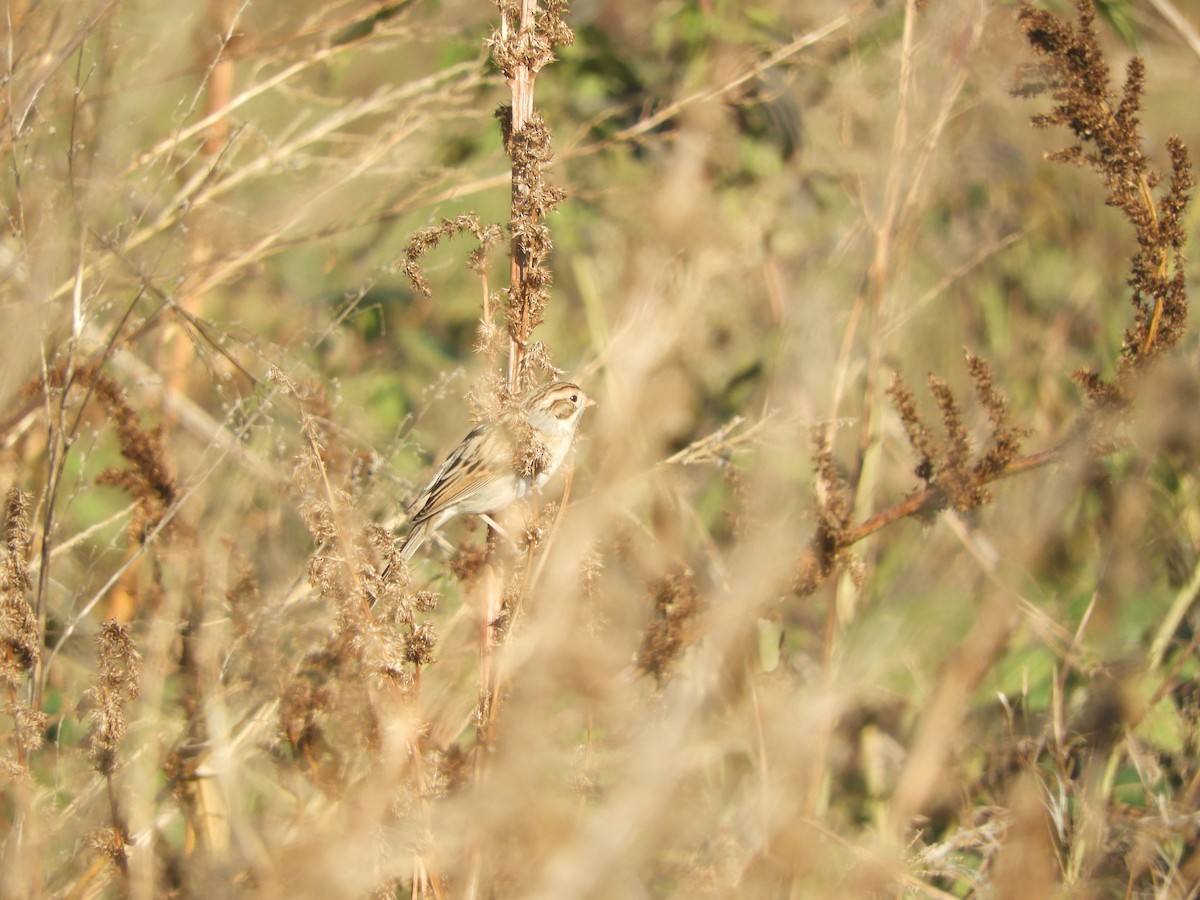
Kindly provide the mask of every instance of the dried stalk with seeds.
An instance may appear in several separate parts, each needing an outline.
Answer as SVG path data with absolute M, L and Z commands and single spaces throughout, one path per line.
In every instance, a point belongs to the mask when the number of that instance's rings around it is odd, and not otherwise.
M 1165 194 L 1157 199 L 1154 193 L 1166 176 L 1152 165 L 1143 149 L 1138 116 L 1145 86 L 1145 63 L 1139 56 L 1131 57 L 1119 96 L 1111 87 L 1109 69 L 1095 30 L 1096 11 L 1091 0 L 1076 0 L 1077 26 L 1023 1 L 1017 17 L 1030 45 L 1044 61 L 1023 68 L 1013 94 L 1026 98 L 1049 94 L 1054 104 L 1052 111 L 1033 116 L 1034 128 L 1066 127 L 1077 139 L 1073 145 L 1049 154 L 1049 159 L 1095 170 L 1105 182 L 1107 204 L 1119 209 L 1135 230 L 1138 248 L 1131 258 L 1129 283 L 1135 319 L 1126 331 L 1122 358 L 1116 376 L 1110 383 L 1089 369 L 1075 374 L 1094 403 L 1129 402 L 1127 379 L 1157 355 L 1175 345 L 1184 332 L 1188 308 L 1183 248 L 1188 236 L 1183 219 L 1195 181 L 1185 144 L 1176 134 L 1165 141 L 1171 166 Z
M 545 183 L 544 170 L 552 158 L 550 129 L 534 108 L 534 86 L 539 70 L 554 60 L 554 47 L 572 43 L 574 35 L 563 19 L 568 9 L 565 0 L 547 0 L 543 8 L 537 0 L 497 0 L 502 22 L 492 40 L 492 60 L 511 86 L 511 103 L 497 111 L 505 147 L 512 164 L 510 232 L 510 282 L 505 310 L 510 342 L 507 377 L 509 390 L 518 397 L 528 385 L 526 359 L 533 330 L 542 322 L 549 300 L 550 272 L 544 265 L 552 246 L 545 218 L 565 197 L 564 192 Z
M 1009 423 L 1008 403 L 995 387 L 989 364 L 968 352 L 968 368 L 991 425 L 991 447 L 974 459 L 960 409 L 946 381 L 930 374 L 929 384 L 942 416 L 947 443 L 940 445 L 917 413 L 913 395 L 898 373 L 887 391 L 918 460 L 915 472 L 927 487 L 856 526 L 850 520 L 844 495 L 826 485 L 818 501 L 820 523 L 809 549 L 797 565 L 796 590 L 805 595 L 845 565 L 848 548 L 887 525 L 912 516 L 926 517 L 948 506 L 962 513 L 990 501 L 989 483 L 1059 461 L 1066 446 L 1088 436 L 1093 453 L 1106 454 L 1120 444 L 1089 432 L 1104 424 L 1095 411 L 1126 408 L 1134 401 L 1133 380 L 1155 357 L 1174 346 L 1185 332 L 1188 304 L 1182 249 L 1187 237 L 1182 221 L 1195 182 L 1186 148 L 1176 135 L 1166 140 L 1172 168 L 1165 195 L 1156 200 L 1153 193 L 1165 176 L 1153 167 L 1143 151 L 1138 116 L 1144 84 L 1144 62 L 1132 57 L 1119 98 L 1112 90 L 1108 68 L 1095 31 L 1095 11 L 1091 0 L 1077 0 L 1078 25 L 1072 26 L 1051 13 L 1023 3 L 1017 17 L 1033 49 L 1046 60 L 1036 66 L 1023 66 L 1014 95 L 1031 98 L 1049 92 L 1055 104 L 1053 111 L 1032 117 L 1034 128 L 1068 127 L 1078 140 L 1072 147 L 1049 154 L 1049 159 L 1094 169 L 1105 181 L 1108 205 L 1118 208 L 1134 228 L 1138 246 L 1129 266 L 1135 320 L 1127 330 L 1116 377 L 1107 381 L 1088 368 L 1075 373 L 1094 411 L 1086 413 L 1060 445 L 1022 458 L 1020 447 L 1029 430 Z M 817 439 L 817 469 L 826 481 L 832 470 L 823 438 Z

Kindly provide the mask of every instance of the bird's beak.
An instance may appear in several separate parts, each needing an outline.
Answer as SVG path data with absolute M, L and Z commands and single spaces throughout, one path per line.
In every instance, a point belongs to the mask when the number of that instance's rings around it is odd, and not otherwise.
M 589 396 L 583 406 L 583 410 L 597 405 L 597 401 L 593 398 Z

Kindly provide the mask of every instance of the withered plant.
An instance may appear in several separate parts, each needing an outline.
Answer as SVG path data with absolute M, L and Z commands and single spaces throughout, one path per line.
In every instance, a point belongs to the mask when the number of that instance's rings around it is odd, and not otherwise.
M 1078 3 L 1073 13 L 974 2 L 567 5 L 556 0 L 434 4 L 222 2 L 173 9 L 87 1 L 10 5 L 0 104 L 0 311 L 0 476 L 5 494 L 0 569 L 0 896 L 178 897 L 1194 896 L 1200 879 L 1197 650 L 1200 645 L 1200 392 L 1188 308 L 1196 43 L 1182 6 Z M 596 398 L 564 473 L 498 520 L 455 519 L 408 562 L 397 553 L 409 502 L 473 421 L 514 418 L 532 386 L 569 376 Z M 515 460 L 536 469 L 537 444 L 525 441 Z

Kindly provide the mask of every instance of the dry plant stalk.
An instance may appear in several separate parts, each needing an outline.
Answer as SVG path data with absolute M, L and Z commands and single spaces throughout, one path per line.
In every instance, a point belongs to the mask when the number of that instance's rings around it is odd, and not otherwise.
M 251 311 L 265 269 L 265 297 L 286 281 L 264 264 L 275 254 L 491 184 L 494 178 L 424 193 L 407 190 L 320 225 L 280 224 L 203 248 L 196 210 L 228 215 L 272 173 L 289 184 L 353 151 L 353 174 L 412 120 L 436 121 L 445 85 L 485 81 L 460 69 L 304 114 L 280 133 L 254 119 L 256 102 L 287 107 L 360 47 L 381 58 L 388 39 L 403 47 L 411 4 L 325 6 L 281 35 L 224 34 L 187 117 L 137 151 L 120 178 L 167 184 L 137 211 L 81 230 L 73 279 L 56 273 L 46 294 L 79 314 L 64 350 L 50 342 L 34 398 L 0 419 L 4 450 L 28 435 L 25 419 L 47 420 L 46 480 L 36 498 L 8 491 L 0 556 L 0 854 L 0 893 L 196 895 L 234 888 L 248 896 L 662 896 L 948 894 L 1086 890 L 1188 896 L 1198 873 L 1195 636 L 1185 641 L 1200 568 L 1185 551 L 1175 619 L 1158 627 L 1154 699 L 1124 697 L 1119 670 L 1084 639 L 1091 605 L 1073 633 L 998 577 L 916 583 L 960 590 L 958 645 L 935 648 L 910 669 L 920 701 L 896 688 L 894 670 L 910 663 L 893 632 L 856 657 L 857 626 L 794 596 L 868 574 L 855 544 L 901 520 L 943 518 L 967 543 L 986 529 L 997 482 L 1065 458 L 1072 439 L 1094 459 L 1146 401 L 1142 379 L 1184 334 L 1181 227 L 1192 178 L 1181 145 L 1171 145 L 1172 175 L 1156 175 L 1138 146 L 1139 63 L 1122 91 L 1111 92 L 1088 8 L 1073 26 L 1024 6 L 1020 19 L 1045 62 L 1057 107 L 1041 124 L 1079 127 L 1079 146 L 1060 158 L 1098 170 L 1136 233 L 1133 321 L 1115 377 L 1080 374 L 1091 404 L 1070 436 L 1029 454 L 1026 408 L 1011 408 L 989 363 L 968 353 L 962 378 L 868 380 L 889 402 L 912 453 L 913 491 L 868 519 L 855 516 L 863 479 L 835 456 L 828 428 L 812 430 L 817 504 L 792 496 L 807 455 L 770 446 L 787 408 L 759 419 L 739 392 L 697 388 L 691 424 L 617 467 L 597 459 L 604 489 L 569 508 L 566 497 L 516 533 L 517 553 L 495 540 L 460 548 L 442 573 L 452 594 L 487 595 L 474 623 L 404 565 L 370 507 L 395 499 L 369 438 L 344 426 L 347 378 L 296 375 L 322 348 L 203 321 L 190 299 L 215 316 Z M 562 6 L 503 1 L 492 51 L 513 92 L 500 118 L 512 172 L 508 290 L 489 285 L 488 258 L 505 231 L 466 213 L 412 233 L 401 268 L 419 291 L 431 292 L 421 259 L 439 241 L 466 237 L 483 304 L 476 345 L 491 377 L 475 388 L 476 415 L 503 416 L 552 361 L 537 331 L 549 300 L 547 213 L 563 196 L 545 183 L 551 136 L 533 107 L 535 77 L 569 36 Z M 687 51 L 696 68 L 735 48 L 683 101 L 648 95 L 613 139 L 684 164 L 697 144 L 721 145 L 756 79 L 839 29 L 818 51 L 859 64 L 856 41 L 878 42 L 840 9 L 832 25 L 781 39 L 778 51 L 716 41 Z M 112 131 L 88 79 L 91 55 L 121 45 L 96 25 L 119 8 L 101 0 L 86 22 L 28 40 L 37 5 L 17 4 L 2 151 L 11 152 L 77 94 L 71 186 L 99 189 L 89 175 L 98 136 Z M 754 249 L 774 233 L 714 221 L 703 237 L 654 234 L 605 289 L 616 319 L 626 289 L 649 307 L 680 301 L 679 332 L 708 328 L 697 298 L 719 284 L 723 309 L 754 294 Z M 969 76 L 965 65 L 949 85 L 911 186 L 889 177 L 863 303 L 880 302 L 900 272 L 908 221 L 923 217 L 917 190 Z M 985 698 L 1021 625 L 1031 623 L 1052 667 L 1045 711 L 1003 697 L 1008 720 Z M 152 584 L 129 626 L 103 623 L 80 598 L 114 592 L 104 566 L 123 553 Z M 898 42 L 905 105 L 892 139 L 914 147 L 925 27 L 912 0 Z M 159 383 L 138 358 L 165 348 L 167 322 L 217 383 L 212 395 L 182 396 L 213 385 Z M 1175 760 L 1125 736 L 1160 698 L 1177 701 L 1186 732 Z M 683 165 L 678 198 L 715 186 L 729 160 L 701 150 Z M 263 460 L 270 486 L 252 485 L 236 465 L 196 466 L 230 444 Z M 662 406 L 676 402 L 669 361 L 655 347 L 631 394 L 655 378 Z M 1128 805 L 1107 780 L 1116 766 L 1145 772 L 1146 805 Z M 757 323 L 736 322 L 698 363 L 718 371 Z M 119 490 L 124 508 L 98 524 L 81 499 L 97 482 Z M 663 289 L 663 259 L 729 276 Z M 790 170 L 744 196 L 758 213 L 785 196 Z M 203 413 L 200 439 L 164 411 L 230 404 L 227 417 Z M 722 5 L 682 5 L 669 26 L 715 22 Z M 47 209 L 17 190 L 16 228 L 32 228 Z M 764 407 L 809 387 L 772 376 Z M 785 571 L 806 514 L 813 534 L 796 569 Z M 874 321 L 868 351 L 882 371 L 887 332 Z M 614 436 L 636 445 L 655 407 Z M 318 327 L 340 329 L 366 289 Z M 614 384 L 637 363 L 613 347 Z M 344 328 L 352 368 L 367 339 Z M 939 790 L 967 769 L 959 796 L 939 802 Z M 246 294 L 222 299 L 215 288 L 245 277 Z M 1096 688 L 1083 710 L 1071 709 L 1079 681 Z M 957 36 L 969 54 L 990 44 L 974 31 Z M 933 554 L 899 559 L 922 578 Z M 258 399 L 271 427 L 244 427 Z M 660 342 L 681 355 L 693 347 L 678 333 Z M 772 665 L 755 639 L 778 633 Z M 259 397 L 226 392 L 225 371 Z M 203 527 L 187 523 L 184 507 L 206 509 Z M 85 688 L 91 721 L 73 721 Z M 525 445 L 517 461 L 536 468 L 536 447 Z M 78 80 L 53 81 L 78 57 Z M 753 365 L 737 386 L 763 386 Z M 524 603 L 556 599 L 524 620 Z M 5 262 L 4 296 L 20 276 Z M 979 734 L 997 746 L 957 746 Z M 70 636 L 95 629 L 98 647 Z M 877 570 L 871 591 L 895 585 Z M 762 477 L 759 460 L 787 471 Z
M 685 569 L 673 573 L 656 581 L 652 586 L 654 617 L 647 629 L 635 658 L 638 667 L 654 677 L 660 685 L 665 683 L 680 654 L 694 641 L 697 629 L 696 620 L 705 610 L 706 602 L 695 586 L 693 573 Z
M 0 758 L 0 784 L 29 778 L 30 754 L 40 746 L 47 716 L 21 695 L 28 689 L 28 681 L 37 672 L 41 657 L 40 625 L 28 599 L 32 586 L 29 564 L 33 540 L 30 519 L 30 498 L 18 489 L 10 488 L 6 494 L 3 512 L 3 534 L 5 553 L 0 563 L 0 702 L 0 721 L 7 721 L 4 751 Z
M 816 438 L 816 466 L 822 487 L 818 492 L 818 528 L 807 553 L 798 561 L 795 588 L 802 596 L 811 593 L 825 579 L 844 568 L 847 548 L 886 526 L 909 517 L 928 517 L 947 507 L 964 513 L 992 500 L 989 483 L 1058 461 L 1065 447 L 1087 434 L 1093 455 L 1105 455 L 1117 446 L 1112 438 L 1091 432 L 1104 424 L 1097 411 L 1128 408 L 1134 401 L 1134 379 L 1155 357 L 1174 346 L 1185 332 L 1188 304 L 1183 248 L 1188 236 L 1182 222 L 1195 181 L 1185 145 L 1176 135 L 1165 142 L 1172 167 L 1165 194 L 1156 200 L 1153 192 L 1165 179 L 1143 153 L 1138 116 L 1144 84 L 1144 62 L 1133 56 L 1119 98 L 1111 88 L 1108 65 L 1096 39 L 1093 0 L 1077 0 L 1078 25 L 1072 26 L 1051 13 L 1022 2 L 1017 18 L 1035 52 L 1047 58 L 1040 65 L 1023 67 L 1014 95 L 1028 97 L 1049 93 L 1056 104 L 1051 112 L 1032 117 L 1034 128 L 1068 127 L 1079 142 L 1047 156 L 1051 160 L 1093 168 L 1105 181 L 1108 205 L 1118 208 L 1134 228 L 1138 247 L 1129 264 L 1134 320 L 1127 330 L 1118 370 L 1111 381 L 1086 368 L 1074 374 L 1086 392 L 1091 408 L 1058 446 L 1022 457 L 1021 444 L 1031 431 L 1010 421 L 1008 402 L 994 383 L 990 365 L 968 352 L 967 366 L 991 425 L 991 444 L 976 457 L 954 394 L 946 380 L 930 374 L 929 387 L 940 411 L 946 442 L 940 445 L 917 411 L 914 395 L 897 372 L 887 391 L 918 461 L 914 472 L 927 486 L 858 525 L 849 520 L 847 492 L 833 489 L 831 464 L 823 437 Z
M 1045 129 L 1061 125 L 1071 131 L 1077 143 L 1049 155 L 1049 159 L 1095 170 L 1105 181 L 1108 205 L 1118 208 L 1134 228 L 1138 248 L 1131 258 L 1129 283 L 1135 319 L 1126 331 L 1122 358 L 1114 380 L 1106 381 L 1092 370 L 1076 373 L 1093 403 L 1130 403 L 1128 379 L 1149 361 L 1178 342 L 1185 329 L 1188 306 L 1183 250 L 1187 235 L 1183 219 L 1195 181 L 1185 144 L 1174 134 L 1165 141 L 1171 165 L 1166 193 L 1156 199 L 1154 192 L 1164 181 L 1164 173 L 1153 167 L 1142 148 L 1138 114 L 1145 85 L 1145 64 L 1139 56 L 1131 57 L 1119 96 L 1111 87 L 1109 67 L 1097 40 L 1093 0 L 1076 0 L 1077 26 L 1023 1 L 1017 18 L 1032 48 L 1045 61 L 1023 69 L 1013 93 L 1026 98 L 1048 93 L 1055 104 L 1050 112 L 1033 116 L 1034 127 Z
M 142 660 L 134 645 L 129 627 L 109 620 L 102 625 L 96 638 L 99 660 L 98 683 L 83 695 L 82 705 L 90 721 L 85 745 L 88 759 L 105 781 L 111 819 L 110 827 L 92 834 L 91 843 L 101 856 L 111 859 L 125 878 L 129 875 L 126 853 L 130 834 L 114 779 L 118 766 L 118 748 L 127 732 L 126 711 L 128 704 L 139 696 L 141 688 Z
M 966 364 L 990 426 L 990 440 L 982 452 L 975 449 L 959 403 L 947 380 L 929 375 L 929 389 L 940 413 L 943 436 L 939 439 L 919 411 L 913 392 L 897 372 L 887 392 L 916 458 L 915 474 L 924 485 L 907 498 L 862 523 L 854 523 L 852 491 L 832 460 L 827 437 L 821 429 L 813 436 L 817 479 L 816 530 L 798 566 L 793 590 L 805 596 L 836 573 L 853 568 L 850 547 L 867 535 L 909 516 L 927 519 L 943 509 L 967 514 L 992 500 L 991 482 L 1057 461 L 1068 443 L 1084 444 L 1091 460 L 1107 454 L 1117 445 L 1112 426 L 1140 400 L 1136 385 L 1153 360 L 1177 344 L 1186 327 L 1187 295 L 1182 249 L 1187 237 L 1181 220 L 1195 182 L 1182 140 L 1173 136 L 1166 141 L 1172 169 L 1165 193 L 1156 200 L 1154 190 L 1165 180 L 1143 154 L 1137 113 L 1144 84 L 1144 64 L 1133 58 L 1119 99 L 1109 87 L 1109 71 L 1094 30 L 1095 13 L 1090 0 L 1078 0 L 1076 27 L 1023 3 L 1018 18 L 1034 50 L 1047 58 L 1039 67 L 1025 70 L 1018 95 L 1033 96 L 1049 90 L 1055 102 L 1053 112 L 1034 116 L 1034 127 L 1067 126 L 1079 143 L 1048 158 L 1091 168 L 1104 177 L 1108 205 L 1119 209 L 1134 229 L 1138 245 L 1129 265 L 1134 314 L 1115 376 L 1107 381 L 1090 369 L 1075 373 L 1086 392 L 1088 405 L 1065 440 L 1049 450 L 1023 457 L 1020 449 L 1030 430 L 1012 423 L 1008 404 L 985 361 L 968 352 Z M 937 792 L 951 754 L 952 736 L 961 729 L 971 698 L 1001 658 L 1016 629 L 1018 603 L 1011 589 L 998 584 L 975 612 L 975 625 L 961 646 L 944 663 L 918 724 L 913 742 L 888 807 L 887 822 L 898 840 L 906 835 Z M 1112 752 L 1122 731 L 1145 716 L 1144 706 L 1124 698 L 1120 687 L 1106 694 L 1116 698 L 1074 723 L 1081 736 L 1060 758 L 1074 759 L 1081 747 L 1095 746 L 1095 753 Z M 1071 859 L 1063 868 L 1079 876 L 1101 856 L 1105 824 L 1097 820 L 1076 825 L 1091 831 L 1070 845 Z M 1008 856 L 1029 838 L 1015 828 Z M 826 659 L 833 640 L 833 610 L 826 625 Z M 1076 781 L 1068 764 L 1060 764 L 1060 783 Z M 1056 746 L 1062 746 L 1066 726 L 1060 718 L 1055 724 Z M 1089 803 L 1102 800 L 1085 785 L 1079 789 Z M 1091 717 L 1104 722 L 1100 728 L 1087 724 Z M 1038 849 L 1045 856 L 1045 837 Z
M 544 7 L 536 0 L 497 0 L 502 22 L 492 41 L 492 59 L 511 85 L 512 103 L 497 110 L 505 147 L 512 163 L 510 234 L 510 281 L 505 309 L 510 343 L 507 379 L 509 390 L 520 397 L 528 385 L 527 359 L 532 331 L 542 322 L 549 299 L 550 273 L 544 265 L 552 246 L 545 216 L 566 197 L 563 191 L 545 183 L 544 170 L 552 158 L 550 130 L 533 105 L 534 87 L 538 71 L 554 60 L 554 47 L 572 43 L 574 35 L 563 19 L 567 12 L 566 0 L 546 0 Z

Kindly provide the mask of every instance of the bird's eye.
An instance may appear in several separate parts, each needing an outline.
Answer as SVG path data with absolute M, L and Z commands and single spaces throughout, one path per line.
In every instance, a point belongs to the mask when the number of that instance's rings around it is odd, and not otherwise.
M 578 402 L 578 395 L 573 393 L 570 397 L 571 402 L 574 403 Z

